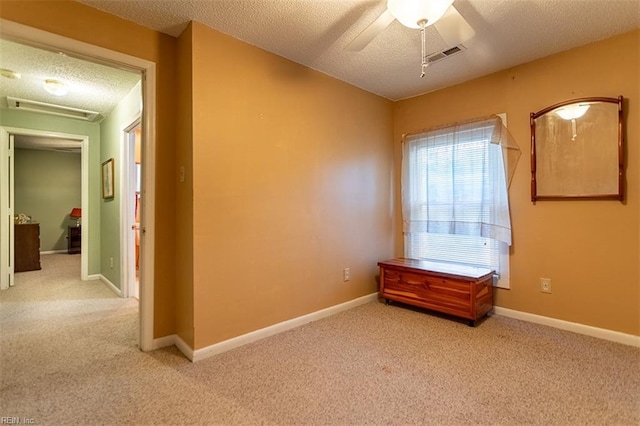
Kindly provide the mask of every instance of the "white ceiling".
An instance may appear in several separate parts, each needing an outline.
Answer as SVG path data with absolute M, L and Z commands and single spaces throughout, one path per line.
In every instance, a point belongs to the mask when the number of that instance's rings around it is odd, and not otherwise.
M 394 22 L 360 52 L 347 51 L 343 48 L 386 9 L 386 0 L 85 0 L 79 0 L 86 4 L 173 36 L 178 36 L 192 19 L 237 38 L 392 100 L 402 99 L 442 88 L 565 50 L 599 40 L 640 27 L 640 0 L 455 0 L 454 5 L 476 32 L 475 37 L 465 43 L 466 51 L 429 66 L 425 78 L 419 78 L 421 57 L 419 31 L 410 29 Z M 451 47 L 445 44 L 433 27 L 427 27 L 427 53 L 436 52 Z
M 387 98 L 397 100 L 446 87 L 522 63 L 640 27 L 640 0 L 455 0 L 454 5 L 476 32 L 475 37 L 464 43 L 467 50 L 428 67 L 426 78 L 420 79 L 420 33 L 394 22 L 360 52 L 347 51 L 343 48 L 386 9 L 386 0 L 80 0 L 86 4 L 177 37 L 189 21 L 193 20 Z M 0 39 L 0 67 L 21 73 L 21 80 L 0 77 L 0 108 L 6 107 L 6 97 L 10 96 L 95 111 L 105 117 L 140 79 L 139 74 Z M 45 78 L 57 78 L 68 84 L 71 90 L 67 96 L 57 97 L 43 91 L 42 82 Z M 428 53 L 449 48 L 432 27 L 427 27 Z
M 0 39 L 0 67 L 20 74 L 20 78 L 15 79 L 0 77 L 0 108 L 7 108 L 7 96 L 28 100 L 98 112 L 102 117 L 106 117 L 118 103 L 140 80 L 140 74 L 86 61 L 61 54 L 16 43 L 8 40 Z M 44 79 L 56 79 L 65 83 L 69 90 L 66 96 L 55 96 L 45 91 L 43 85 Z
M 58 53 L 0 39 L 0 68 L 20 74 L 20 78 L 12 78 L 0 77 L 0 108 L 7 108 L 7 97 L 10 97 L 85 110 L 99 112 L 98 120 L 108 116 L 115 107 L 131 90 L 140 80 L 140 74 L 83 60 Z M 35 149 L 65 152 L 80 153 L 80 141 L 50 137 L 15 135 L 15 147 L 19 149 Z M 70 92 L 64 96 L 54 96 L 43 89 L 43 80 L 52 78 L 64 82 Z

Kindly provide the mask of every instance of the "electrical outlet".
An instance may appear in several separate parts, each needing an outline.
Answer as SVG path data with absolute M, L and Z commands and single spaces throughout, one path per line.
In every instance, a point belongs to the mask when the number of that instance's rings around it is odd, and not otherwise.
M 546 293 L 551 293 L 551 279 L 549 278 L 540 278 L 540 286 L 541 292 Z
M 113 257 L 110 257 L 110 268 L 113 269 L 114 265 Z
M 343 281 L 346 282 L 350 280 L 350 268 L 344 268 L 343 271 Z

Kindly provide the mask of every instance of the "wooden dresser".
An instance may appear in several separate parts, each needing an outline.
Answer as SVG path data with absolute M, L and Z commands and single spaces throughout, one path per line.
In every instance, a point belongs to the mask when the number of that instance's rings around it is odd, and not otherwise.
M 41 269 L 40 260 L 40 239 L 39 232 L 40 228 L 38 223 L 28 223 L 26 224 L 15 224 L 14 229 L 14 272 L 21 272 Z
M 380 272 L 380 296 L 388 301 L 396 301 L 467 319 L 470 326 L 475 326 L 476 321 L 488 313 L 493 307 L 493 270 L 452 264 L 401 258 L 379 262 Z

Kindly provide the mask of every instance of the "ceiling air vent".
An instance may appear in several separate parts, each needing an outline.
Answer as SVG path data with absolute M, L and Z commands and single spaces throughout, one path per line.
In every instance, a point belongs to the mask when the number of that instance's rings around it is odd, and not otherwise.
M 35 101 L 16 98 L 11 97 L 7 97 L 7 102 L 9 108 L 60 116 L 88 121 L 96 121 L 102 117 L 98 112 L 85 110 L 63 106 L 51 104 Z
M 428 55 L 426 59 L 428 63 L 432 64 L 439 61 L 449 57 L 466 50 L 464 46 L 460 44 L 451 48 L 438 52 Z

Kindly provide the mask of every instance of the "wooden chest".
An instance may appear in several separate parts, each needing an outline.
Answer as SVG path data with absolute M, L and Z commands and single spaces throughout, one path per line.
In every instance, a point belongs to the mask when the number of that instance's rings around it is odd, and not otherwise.
M 475 326 L 476 321 L 488 313 L 493 307 L 493 270 L 452 264 L 411 259 L 393 259 L 378 263 L 380 270 L 380 296 L 388 302 L 392 300 L 467 319 L 470 326 Z

